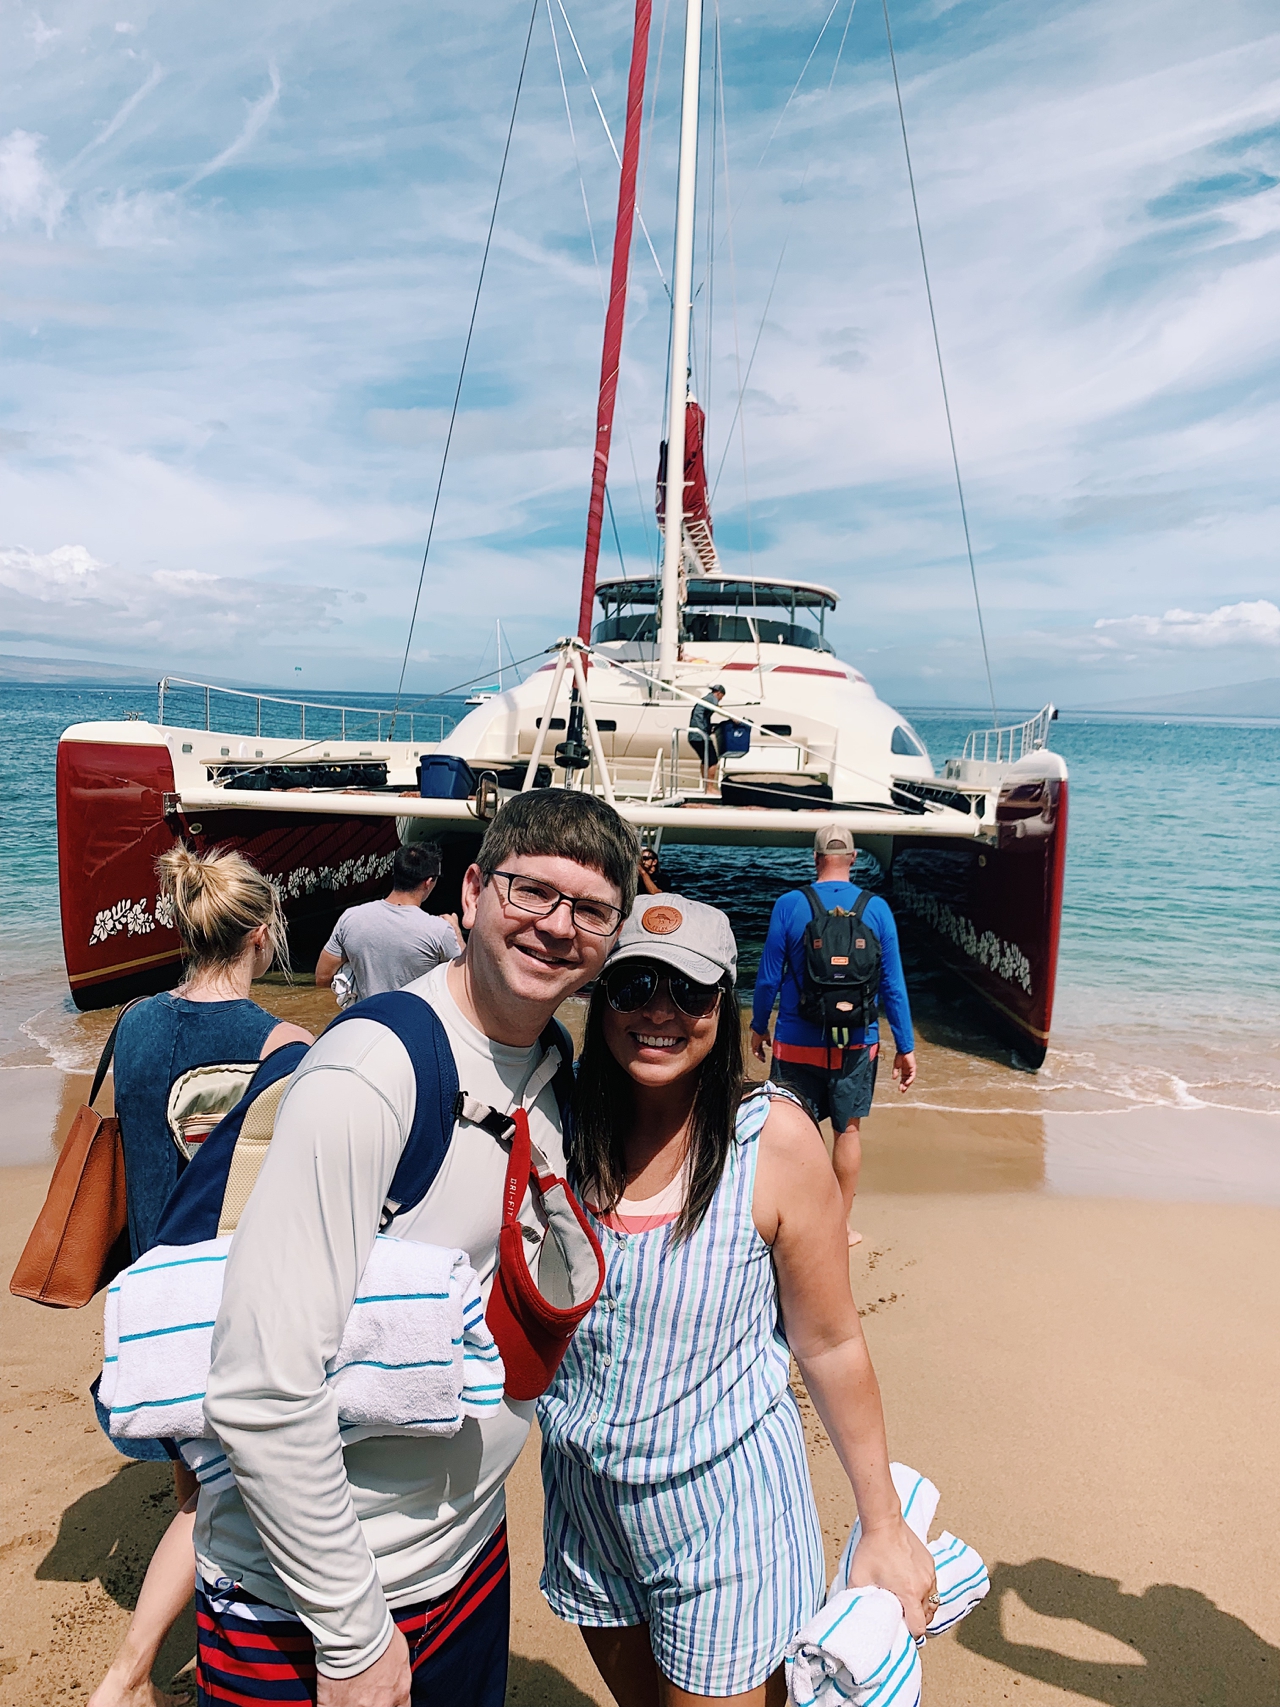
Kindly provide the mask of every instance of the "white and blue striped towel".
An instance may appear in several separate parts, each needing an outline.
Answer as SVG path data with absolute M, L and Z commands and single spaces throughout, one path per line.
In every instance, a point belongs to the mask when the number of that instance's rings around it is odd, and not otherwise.
M 880 1587 L 849 1587 L 848 1574 L 862 1530 L 856 1522 L 842 1554 L 824 1607 L 789 1644 L 786 1656 L 788 1695 L 793 1707 L 889 1707 L 918 1707 L 921 1689 L 921 1668 L 917 1643 L 909 1634 L 898 1598 Z M 928 1545 L 935 1561 L 939 1605 L 925 1635 L 938 1636 L 969 1612 L 989 1591 L 986 1565 L 974 1550 L 945 1531 L 932 1544 L 926 1539 L 940 1498 L 936 1486 L 917 1472 L 895 1462 L 890 1469 L 908 1526 Z
M 325 1373 L 336 1394 L 343 1441 L 390 1433 L 436 1436 L 456 1435 L 466 1416 L 484 1417 L 500 1408 L 505 1375 L 500 1355 L 487 1327 L 477 1277 L 464 1251 L 379 1236 L 362 1276 L 340 1346 Z M 119 1276 L 108 1290 L 104 1319 L 104 1368 L 98 1395 L 111 1414 L 111 1434 L 122 1438 L 200 1440 L 215 1449 L 202 1412 L 230 1236 L 186 1247 L 156 1247 Z M 198 1476 L 212 1483 L 220 1450 L 192 1449 Z

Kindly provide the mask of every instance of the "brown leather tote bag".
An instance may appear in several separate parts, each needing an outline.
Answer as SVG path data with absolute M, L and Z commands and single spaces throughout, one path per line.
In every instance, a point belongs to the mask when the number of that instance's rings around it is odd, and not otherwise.
M 119 1024 L 132 1002 L 120 1011 L 97 1066 L 88 1103 L 79 1108 L 58 1156 L 47 1197 L 10 1282 L 10 1293 L 56 1308 L 82 1308 L 129 1263 L 124 1155 L 118 1118 L 98 1116 L 93 1107 L 112 1058 Z

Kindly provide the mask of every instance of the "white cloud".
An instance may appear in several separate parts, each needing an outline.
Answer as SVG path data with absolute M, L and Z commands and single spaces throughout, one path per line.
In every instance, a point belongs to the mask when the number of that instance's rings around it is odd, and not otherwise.
M 66 545 L 41 555 L 24 546 L 0 547 L 0 585 L 42 602 L 78 602 L 94 590 L 97 577 L 106 566 L 96 560 L 83 545 Z
M 142 85 L 124 101 L 100 132 L 88 142 L 70 164 L 72 168 L 80 164 L 87 155 L 107 142 L 123 127 L 136 109 L 161 81 L 164 74 L 159 65 L 153 65 Z M 126 26 L 116 25 L 117 31 L 122 30 Z
M 0 227 L 42 224 L 50 237 L 62 214 L 67 197 L 56 176 L 40 157 L 44 136 L 16 128 L 0 141 Z
M 105 249 L 138 249 L 172 245 L 176 240 L 178 223 L 183 210 L 180 199 L 174 192 L 155 192 L 144 190 L 132 194 L 118 187 L 113 193 L 102 192 L 82 199 L 80 212 L 86 228 L 96 245 Z
M 1256 600 L 1221 606 L 1207 613 L 1172 608 L 1159 617 L 1138 615 L 1122 618 L 1099 618 L 1094 627 L 1100 631 L 1113 631 L 1130 642 L 1141 640 L 1168 647 L 1214 648 L 1249 646 L 1280 646 L 1280 607 L 1268 600 Z
M 237 137 L 215 157 L 195 172 L 182 187 L 186 190 L 214 174 L 245 153 L 268 120 L 277 103 L 281 88 L 281 81 L 275 65 L 271 64 L 269 68 L 271 87 L 267 93 L 250 104 L 244 123 Z

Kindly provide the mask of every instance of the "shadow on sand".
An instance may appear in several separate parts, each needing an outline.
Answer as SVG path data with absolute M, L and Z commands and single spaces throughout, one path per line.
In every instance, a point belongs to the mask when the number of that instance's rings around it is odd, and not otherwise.
M 595 1707 L 593 1700 L 549 1663 L 513 1653 L 510 1658 L 506 1699 L 507 1707 Z
M 152 1553 L 175 1512 L 172 1471 L 168 1462 L 127 1464 L 103 1485 L 86 1493 L 63 1512 L 56 1540 L 35 1571 L 37 1581 L 98 1582 L 110 1598 L 132 1612 Z M 174 1626 L 162 1649 L 152 1675 L 165 1688 L 179 1687 L 176 1675 L 194 1659 L 196 1640 L 194 1612 L 190 1606 Z
M 1260 1707 L 1274 1707 L 1280 1699 L 1280 1650 L 1268 1644 L 1241 1620 L 1225 1612 L 1199 1591 L 1172 1584 L 1153 1584 L 1140 1595 L 1123 1593 L 1117 1580 L 1090 1574 L 1052 1560 L 1040 1559 L 1018 1566 L 999 1564 L 991 1569 L 992 1591 L 985 1603 L 957 1629 L 957 1639 L 964 1648 L 1021 1674 L 1115 1707 Z M 1077 1621 L 1133 1649 L 1133 1664 L 1077 1660 L 1051 1649 L 1008 1640 L 1001 1629 L 1001 1601 L 1011 1591 L 1030 1609 L 1046 1617 Z

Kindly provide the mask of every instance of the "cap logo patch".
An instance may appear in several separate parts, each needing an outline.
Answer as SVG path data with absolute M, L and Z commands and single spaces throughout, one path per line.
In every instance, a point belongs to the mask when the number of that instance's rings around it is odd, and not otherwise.
M 684 922 L 682 913 L 678 909 L 668 906 L 651 907 L 642 915 L 641 922 L 644 929 L 651 934 L 666 936 L 678 930 Z

